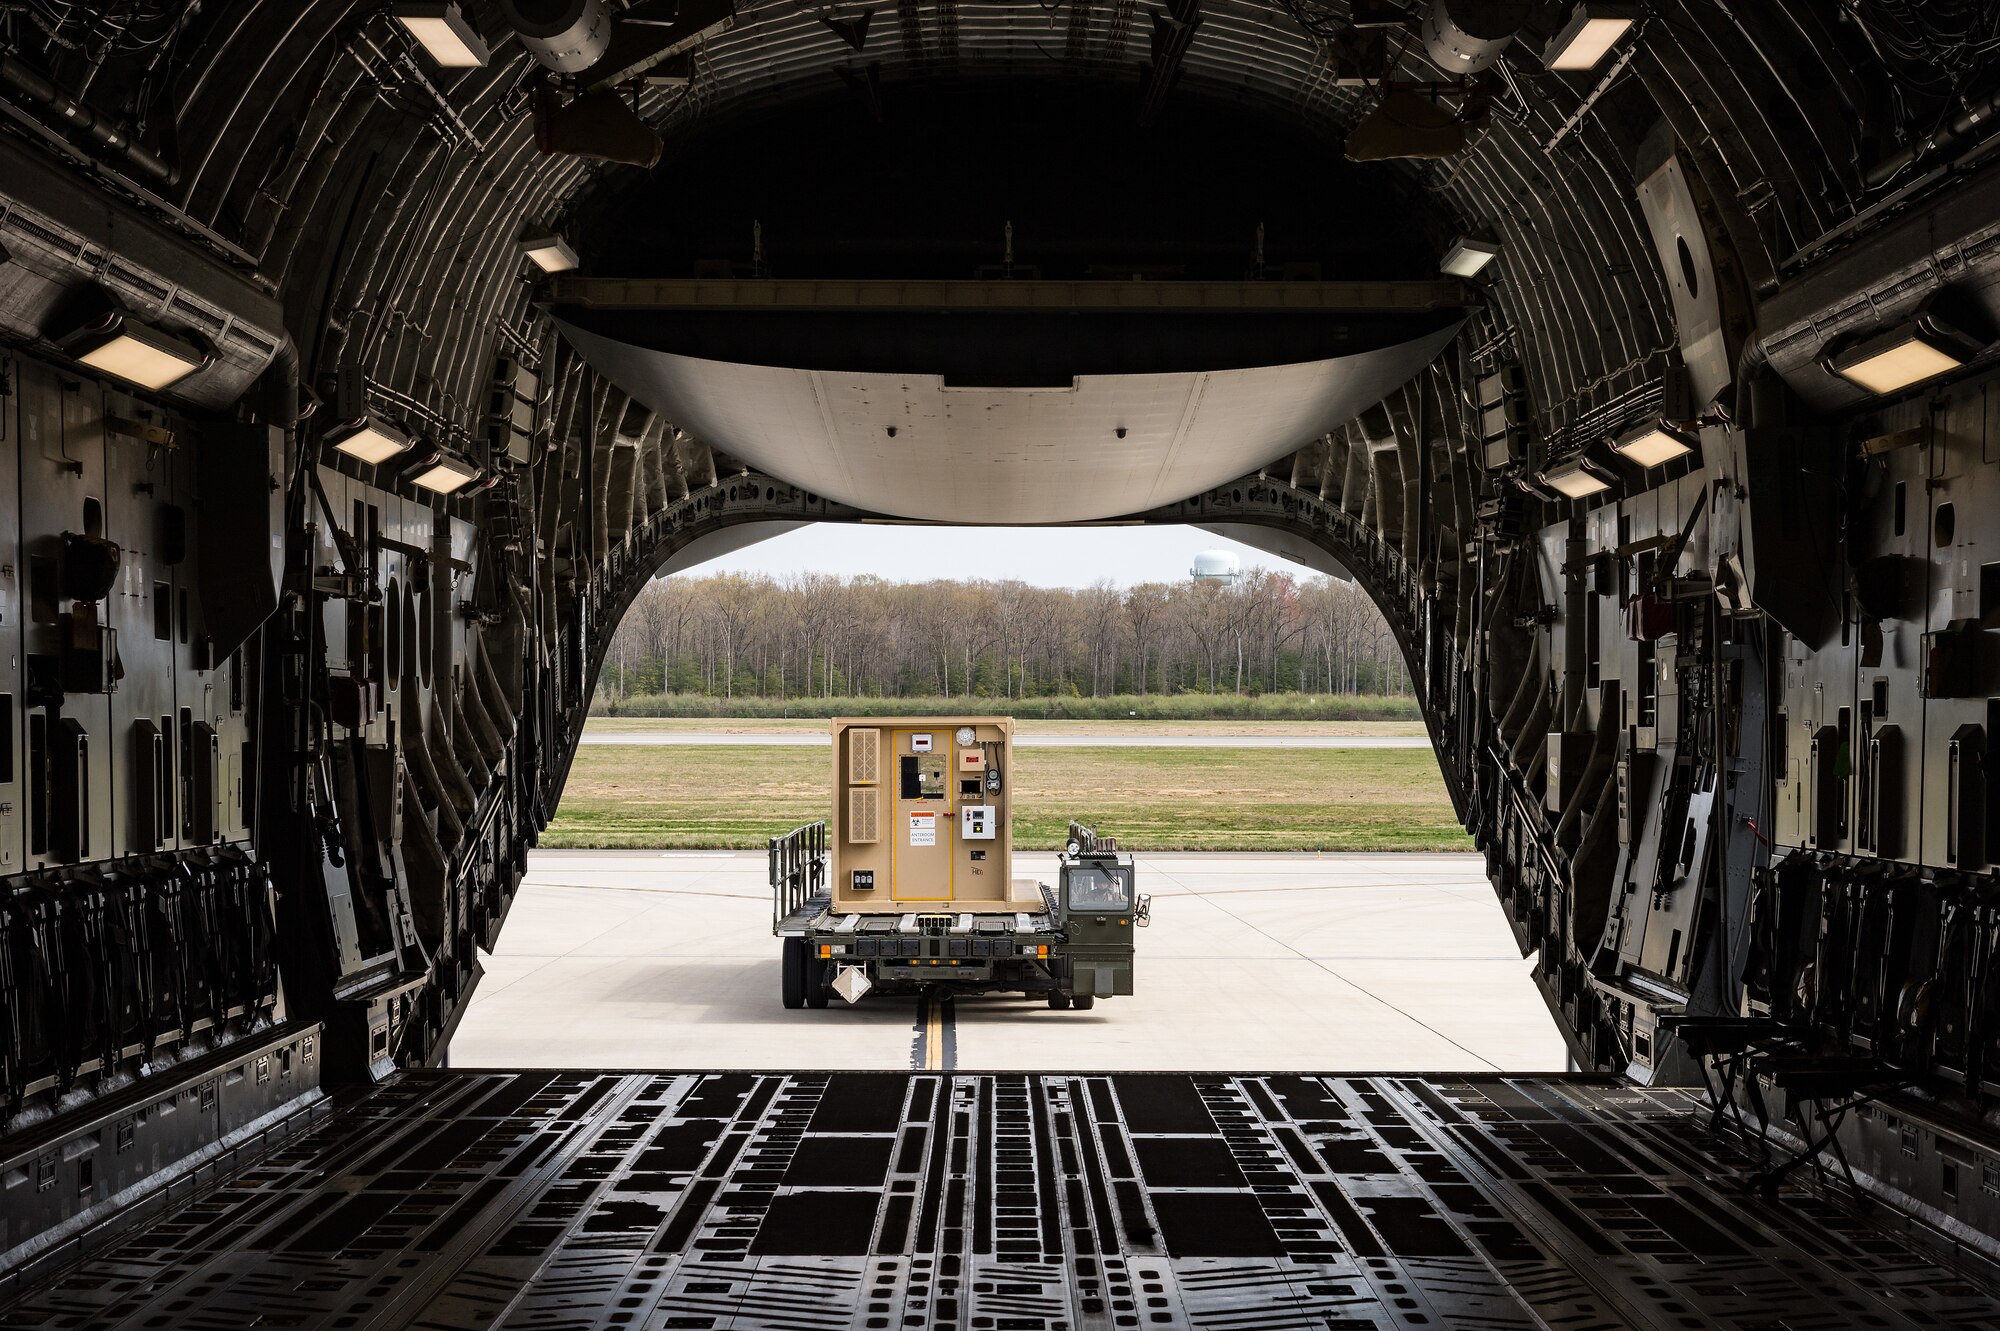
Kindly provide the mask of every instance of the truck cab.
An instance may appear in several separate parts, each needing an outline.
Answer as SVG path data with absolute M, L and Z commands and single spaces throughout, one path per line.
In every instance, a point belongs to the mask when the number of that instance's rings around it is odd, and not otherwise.
M 1133 994 L 1134 930 L 1149 918 L 1150 901 L 1136 895 L 1134 862 L 1111 846 L 1102 849 L 1093 832 L 1073 824 L 1072 839 L 1060 863 L 1057 902 L 1065 965 L 1064 986 L 1050 994 L 1051 1006 L 1089 1010 L 1098 998 Z

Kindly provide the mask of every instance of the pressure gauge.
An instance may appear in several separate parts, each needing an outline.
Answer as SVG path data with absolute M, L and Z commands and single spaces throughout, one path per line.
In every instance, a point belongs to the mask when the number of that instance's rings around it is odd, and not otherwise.
M 962 747 L 971 745 L 975 740 L 976 734 L 973 728 L 969 726 L 962 726 L 955 732 L 955 738 L 958 745 Z

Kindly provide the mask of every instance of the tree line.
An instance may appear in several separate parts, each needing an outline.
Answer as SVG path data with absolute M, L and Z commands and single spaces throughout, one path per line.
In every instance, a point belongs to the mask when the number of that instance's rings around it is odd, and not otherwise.
M 1107 581 L 1083 588 L 1041 588 L 1014 581 L 938 581 L 905 583 L 807 573 L 781 579 L 732 573 L 656 579 L 641 592 L 616 630 L 599 684 L 600 700 L 661 693 L 734 698 L 961 696 L 991 698 L 1199 693 L 1405 694 L 1410 684 L 1389 626 L 1365 593 L 1348 581 L 1250 569 L 1231 582 L 1191 579 L 1118 588 Z

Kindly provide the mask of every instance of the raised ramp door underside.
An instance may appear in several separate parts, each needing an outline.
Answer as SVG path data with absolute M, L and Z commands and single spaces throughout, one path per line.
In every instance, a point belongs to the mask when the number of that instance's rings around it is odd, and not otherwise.
M 1881 1222 L 1804 1194 L 1758 1203 L 1734 1185 L 1745 1162 L 1709 1140 L 1690 1096 L 1580 1079 L 1180 1075 L 611 1074 L 409 1073 L 353 1101 L 232 1184 L 171 1211 L 0 1313 L 5 1327 L 284 1327 L 935 1328 L 1042 1331 L 1064 1328 L 1733 1328 L 1982 1327 L 2000 1324 L 1993 1292 L 1917 1252 Z

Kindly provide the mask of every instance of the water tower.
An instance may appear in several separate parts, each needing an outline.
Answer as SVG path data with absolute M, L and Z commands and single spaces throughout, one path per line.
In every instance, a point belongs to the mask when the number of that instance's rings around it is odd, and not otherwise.
M 1189 576 L 1196 581 L 1215 582 L 1231 586 L 1241 575 L 1241 562 L 1237 555 L 1227 550 L 1215 549 L 1201 552 L 1195 556 Z

